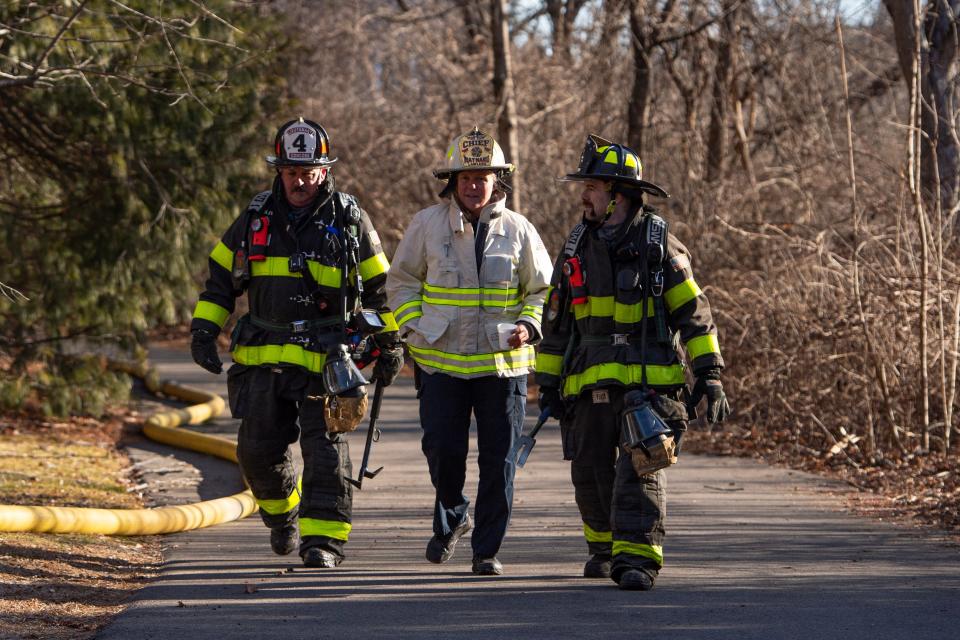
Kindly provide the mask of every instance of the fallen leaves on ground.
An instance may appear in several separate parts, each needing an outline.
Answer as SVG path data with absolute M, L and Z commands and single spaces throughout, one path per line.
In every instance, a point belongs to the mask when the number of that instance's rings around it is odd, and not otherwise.
M 0 638 L 38 638 L 82 640 L 91 637 L 125 607 L 131 596 L 156 573 L 161 558 L 158 540 L 148 537 L 116 537 L 70 534 L 0 533 Z M 90 418 L 52 419 L 20 414 L 0 416 L 0 504 L 90 506 L 113 508 L 137 508 L 143 505 L 130 489 L 134 484 L 128 460 L 116 446 L 126 422 L 135 422 L 136 416 L 126 413 L 116 413 L 102 420 Z

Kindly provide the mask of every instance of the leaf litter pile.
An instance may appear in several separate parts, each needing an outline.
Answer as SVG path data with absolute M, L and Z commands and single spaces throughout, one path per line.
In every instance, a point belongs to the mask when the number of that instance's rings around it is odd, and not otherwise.
M 159 538 L 65 534 L 0 533 L 0 639 L 88 639 L 124 608 L 132 595 L 156 574 L 161 559 Z M 129 462 L 117 445 L 126 424 L 137 421 L 132 414 L 110 414 L 106 419 L 78 418 L 55 420 L 26 415 L 0 415 L 0 504 L 118 508 L 142 508 Z

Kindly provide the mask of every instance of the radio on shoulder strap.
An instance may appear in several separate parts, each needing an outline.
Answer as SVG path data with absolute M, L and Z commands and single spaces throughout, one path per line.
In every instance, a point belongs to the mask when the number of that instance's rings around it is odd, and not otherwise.
M 266 259 L 266 248 L 269 244 L 270 211 L 260 215 L 270 198 L 272 192 L 268 190 L 259 193 L 252 198 L 244 214 L 244 232 L 238 248 L 234 253 L 231 276 L 233 286 L 236 291 L 241 291 L 246 288 L 250 278 L 250 261 L 261 261 Z

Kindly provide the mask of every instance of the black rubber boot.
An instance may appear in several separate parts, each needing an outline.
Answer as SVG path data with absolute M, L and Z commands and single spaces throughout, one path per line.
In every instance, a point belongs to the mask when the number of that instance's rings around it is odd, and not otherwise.
M 608 554 L 598 554 L 593 555 L 585 564 L 583 570 L 583 576 L 586 578 L 611 578 L 611 556 Z
M 299 541 L 298 531 L 296 525 L 289 525 L 279 528 L 271 529 L 270 540 L 271 548 L 276 555 L 287 555 L 293 552 L 297 548 Z
M 618 581 L 619 589 L 624 590 L 632 590 L 647 591 L 653 589 L 655 578 L 648 572 L 642 569 L 629 569 L 621 574 Z
M 305 567 L 316 568 L 336 568 L 342 561 L 342 557 L 332 552 L 315 547 L 307 550 L 303 557 L 303 563 Z
M 448 536 L 444 537 L 434 535 L 428 543 L 425 554 L 426 559 L 432 563 L 439 564 L 445 563 L 453 556 L 456 544 L 460 537 L 470 531 L 472 524 L 470 517 L 466 515 L 462 523 L 455 528 Z

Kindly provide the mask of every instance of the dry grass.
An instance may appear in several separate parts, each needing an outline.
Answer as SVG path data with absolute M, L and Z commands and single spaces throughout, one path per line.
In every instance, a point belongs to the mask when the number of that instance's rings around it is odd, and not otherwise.
M 0 534 L 0 639 L 28 638 L 75 639 L 90 638 L 126 605 L 131 595 L 155 574 L 160 560 L 159 541 L 150 537 L 113 537 L 89 535 L 17 534 Z M 82 418 L 60 421 L 9 415 L 0 417 L 0 503 L 7 504 L 136 508 L 143 505 L 130 491 L 129 462 L 116 447 L 127 416 L 113 415 L 104 421 Z

